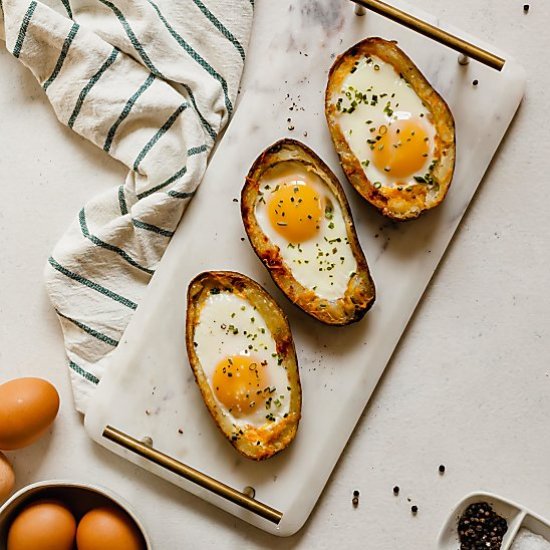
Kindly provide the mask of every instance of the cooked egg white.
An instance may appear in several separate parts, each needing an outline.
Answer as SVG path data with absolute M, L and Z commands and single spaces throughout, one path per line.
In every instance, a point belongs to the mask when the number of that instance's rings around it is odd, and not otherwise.
M 264 320 L 249 302 L 229 292 L 220 291 L 216 294 L 210 294 L 204 303 L 194 335 L 195 350 L 222 414 L 229 417 L 234 425 L 240 427 L 247 425 L 260 426 L 268 422 L 273 422 L 288 415 L 290 404 L 290 390 L 287 372 L 278 356 L 275 341 Z
M 357 263 L 349 244 L 344 217 L 338 200 L 318 176 L 299 162 L 289 161 L 277 164 L 266 172 L 262 177 L 255 212 L 256 218 L 263 232 L 280 249 L 280 254 L 295 279 L 303 286 L 314 291 L 317 296 L 329 300 L 335 300 L 344 296 L 351 276 L 357 270 Z
M 357 62 L 345 80 L 336 101 L 339 125 L 350 148 L 360 162 L 366 176 L 376 187 L 404 188 L 421 183 L 432 186 L 431 173 L 434 167 L 434 140 L 436 132 L 431 120 L 431 114 L 404 78 L 389 64 L 376 57 L 366 57 Z

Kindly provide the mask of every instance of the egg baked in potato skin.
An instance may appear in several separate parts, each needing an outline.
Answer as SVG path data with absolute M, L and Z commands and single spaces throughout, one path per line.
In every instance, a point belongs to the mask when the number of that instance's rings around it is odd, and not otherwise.
M 217 426 L 233 446 L 246 457 L 255 460 L 267 459 L 286 448 L 294 440 L 301 415 L 301 386 L 295 348 L 287 318 L 270 295 L 255 281 L 239 273 L 226 271 L 203 272 L 193 279 L 189 285 L 186 326 L 186 343 L 189 360 L 203 399 Z
M 405 53 L 395 43 L 379 38 L 367 38 L 350 48 L 336 59 L 329 73 L 325 97 L 325 113 L 333 142 L 346 176 L 355 189 L 384 215 L 398 221 L 413 219 L 442 202 L 450 186 L 455 166 L 455 129 L 453 116 L 448 106 Z
M 241 193 L 241 214 L 248 237 L 254 250 L 269 271 L 274 281 L 292 302 L 314 318 L 329 325 L 346 325 L 360 320 L 375 301 L 375 291 L 366 260 L 357 237 L 348 203 L 339 181 L 326 164 L 309 148 L 296 140 L 282 139 L 266 149 L 256 160 L 250 170 Z

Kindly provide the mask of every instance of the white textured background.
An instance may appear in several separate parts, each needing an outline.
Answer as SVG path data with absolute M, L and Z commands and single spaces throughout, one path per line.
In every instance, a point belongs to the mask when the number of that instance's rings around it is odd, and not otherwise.
M 64 401 L 52 435 L 32 447 L 9 455 L 15 465 L 18 487 L 43 479 L 66 478 L 104 484 L 132 502 L 159 550 L 178 550 L 188 548 L 364 548 L 376 550 L 429 550 L 435 547 L 435 538 L 450 509 L 468 492 L 483 489 L 501 494 L 550 519 L 550 219 L 547 213 L 550 179 L 550 70 L 548 66 L 550 10 L 549 0 L 535 0 L 526 16 L 521 0 L 416 0 L 417 5 L 516 55 L 528 71 L 527 96 L 483 184 L 464 219 L 409 328 L 308 524 L 292 539 L 276 539 L 249 526 L 116 457 L 89 441 L 73 408 L 60 331 L 42 284 L 42 268 L 54 244 L 88 197 L 124 178 L 124 170 L 57 122 L 34 78 L 3 50 L 0 59 L 0 381 L 23 375 L 40 375 L 54 381 Z M 270 27 L 277 25 L 271 0 L 256 0 L 256 18 L 247 74 L 263 70 L 262 53 L 270 42 Z M 279 2 L 317 4 L 322 11 L 333 0 L 275 0 Z M 361 492 L 359 508 L 353 510 L 350 495 L 355 488 Z M 442 478 L 436 469 L 443 462 L 448 471 Z M 419 505 L 418 517 L 411 517 L 410 505 Z M 391 487 L 399 484 L 402 493 L 395 499 Z

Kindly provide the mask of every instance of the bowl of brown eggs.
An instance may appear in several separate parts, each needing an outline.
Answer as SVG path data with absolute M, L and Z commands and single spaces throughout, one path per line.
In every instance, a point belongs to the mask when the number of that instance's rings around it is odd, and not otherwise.
M 9 498 L 0 509 L 0 550 L 151 550 L 152 546 L 139 520 L 123 500 L 106 489 L 85 484 L 68 481 L 46 481 L 27 486 Z M 58 393 L 52 384 L 43 379 L 26 377 L 8 381 L 0 385 L 0 504 L 9 497 L 15 484 L 15 473 L 8 459 L 1 451 L 15 451 L 33 444 L 49 430 L 58 413 L 60 402 Z
M 142 525 L 127 503 L 105 488 L 68 481 L 46 481 L 27 486 L 12 496 L 0 509 L 0 550 L 33 550 L 44 549 L 67 550 L 151 550 L 152 546 Z

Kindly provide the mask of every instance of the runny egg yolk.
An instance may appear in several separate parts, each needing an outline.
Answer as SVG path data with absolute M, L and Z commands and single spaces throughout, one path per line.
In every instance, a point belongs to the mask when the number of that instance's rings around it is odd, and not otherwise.
M 272 192 L 267 206 L 269 219 L 272 226 L 283 238 L 294 244 L 301 243 L 308 240 L 318 234 L 323 205 L 319 193 L 304 181 L 300 180 L 294 180 L 280 186 Z
M 395 121 L 388 126 L 384 125 L 378 129 L 376 141 L 372 146 L 374 164 L 379 170 L 397 178 L 407 178 L 420 171 L 426 163 L 430 148 L 430 140 L 421 122 L 413 119 Z
M 250 357 L 238 355 L 224 358 L 218 363 L 214 372 L 212 382 L 217 399 L 236 417 L 245 415 L 253 411 L 265 401 L 265 390 L 268 386 L 267 366 Z

